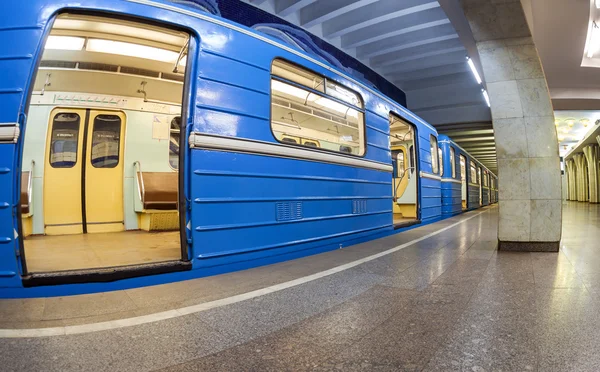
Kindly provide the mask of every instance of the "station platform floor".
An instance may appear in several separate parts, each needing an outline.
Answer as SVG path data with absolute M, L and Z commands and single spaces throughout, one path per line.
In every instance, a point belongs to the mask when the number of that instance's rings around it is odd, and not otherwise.
M 497 206 L 486 208 L 378 240 L 288 262 L 223 275 L 151 287 L 79 296 L 0 301 L 0 369 L 10 371 L 399 371 L 600 371 L 600 224 L 600 206 L 574 202 L 563 205 L 563 239 L 560 253 L 497 252 Z

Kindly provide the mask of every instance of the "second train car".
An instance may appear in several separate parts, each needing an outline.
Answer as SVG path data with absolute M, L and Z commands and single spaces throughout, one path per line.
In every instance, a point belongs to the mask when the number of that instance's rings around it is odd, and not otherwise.
M 435 221 L 497 201 L 495 176 L 449 138 L 399 104 L 332 65 L 281 40 L 177 2 L 142 0 L 34 0 L 3 3 L 0 57 L 3 73 L 0 83 L 0 287 L 0 297 L 48 296 L 114 290 L 207 276 L 286 260 L 352 245 Z

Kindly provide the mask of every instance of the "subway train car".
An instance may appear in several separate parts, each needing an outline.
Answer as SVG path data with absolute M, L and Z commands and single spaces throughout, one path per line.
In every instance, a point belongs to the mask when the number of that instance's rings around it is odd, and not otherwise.
M 465 150 L 445 135 L 439 135 L 438 138 L 443 157 L 442 161 L 443 165 L 443 170 L 441 175 L 442 187 L 442 217 L 446 218 L 460 213 L 466 210 L 476 209 L 497 202 L 496 176 L 478 161 L 467 153 Z
M 49 296 L 114 290 L 207 276 L 272 263 L 344 247 L 402 231 L 482 206 L 482 166 L 446 137 L 438 135 L 435 128 L 368 85 L 328 63 L 281 40 L 178 2 L 151 0 L 34 0 L 3 4 L 0 52 L 0 91 L 0 297 Z

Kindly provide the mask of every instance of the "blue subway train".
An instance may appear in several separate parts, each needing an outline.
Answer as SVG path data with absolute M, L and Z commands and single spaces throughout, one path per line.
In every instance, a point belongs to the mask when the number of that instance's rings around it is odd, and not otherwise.
M 231 22 L 184 1 L 148 0 L 34 0 L 1 4 L 0 51 L 0 178 L 0 298 L 49 296 L 106 291 L 190 279 L 269 264 L 353 245 L 447 218 L 497 201 L 497 177 L 449 138 L 438 134 L 436 129 L 353 74 L 310 49 L 304 50 L 284 31 L 266 33 Z

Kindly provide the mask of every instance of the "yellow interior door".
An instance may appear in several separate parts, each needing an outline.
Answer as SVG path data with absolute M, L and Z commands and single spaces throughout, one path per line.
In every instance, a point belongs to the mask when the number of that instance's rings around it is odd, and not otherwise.
M 123 184 L 123 166 L 125 122 L 125 115 L 120 112 L 91 110 L 89 116 L 86 152 L 86 165 L 84 177 L 85 183 L 85 210 L 87 233 L 124 231 Z
M 81 178 L 83 158 L 83 143 L 85 128 L 86 110 L 78 109 L 56 109 L 51 112 L 46 145 L 46 166 L 44 166 L 44 179 L 43 196 L 45 231 L 46 235 L 78 234 L 83 232 L 82 209 L 82 185 Z

